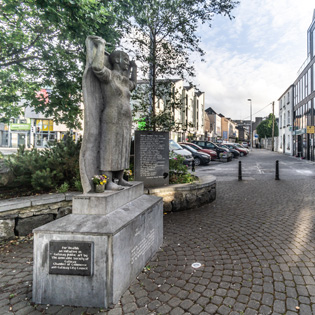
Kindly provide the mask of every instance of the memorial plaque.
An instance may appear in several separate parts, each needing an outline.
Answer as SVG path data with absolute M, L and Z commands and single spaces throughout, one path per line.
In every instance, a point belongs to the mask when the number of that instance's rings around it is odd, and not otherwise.
M 74 275 L 87 276 L 91 276 L 93 273 L 93 242 L 65 241 L 49 241 L 49 274 Z
M 157 187 L 169 184 L 169 132 L 138 131 L 135 132 L 135 133 L 135 180 L 144 182 L 144 187 Z

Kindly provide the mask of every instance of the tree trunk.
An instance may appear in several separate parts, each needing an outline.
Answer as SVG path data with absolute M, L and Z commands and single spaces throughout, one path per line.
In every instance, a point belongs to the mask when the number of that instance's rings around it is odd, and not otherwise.
M 153 131 L 156 131 L 155 117 L 156 115 L 155 101 L 156 99 L 156 40 L 155 35 L 154 35 L 152 30 L 151 29 L 150 36 L 150 66 L 149 79 L 150 93 L 149 97 L 150 99 L 149 120 L 149 124 L 153 126 L 152 127 Z

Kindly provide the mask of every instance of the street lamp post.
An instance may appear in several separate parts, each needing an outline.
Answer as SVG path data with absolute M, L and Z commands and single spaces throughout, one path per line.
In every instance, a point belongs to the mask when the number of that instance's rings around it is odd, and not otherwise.
M 252 122 L 252 99 L 248 99 L 248 100 L 250 103 L 250 138 L 251 150 L 253 147 L 253 137 Z

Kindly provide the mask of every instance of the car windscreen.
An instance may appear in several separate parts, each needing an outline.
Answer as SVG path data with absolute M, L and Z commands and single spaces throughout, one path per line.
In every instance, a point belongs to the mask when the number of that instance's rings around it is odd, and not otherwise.
M 183 148 L 189 150 L 190 152 L 197 153 L 198 151 L 191 147 L 187 145 L 182 145 Z
M 173 140 L 169 140 L 169 149 L 172 150 L 182 150 L 182 147 L 177 143 Z
M 189 146 L 195 149 L 196 150 L 202 150 L 202 148 L 196 144 L 186 144 Z

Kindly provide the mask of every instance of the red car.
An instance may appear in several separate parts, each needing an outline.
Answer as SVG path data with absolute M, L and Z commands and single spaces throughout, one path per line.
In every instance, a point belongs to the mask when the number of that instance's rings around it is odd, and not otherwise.
M 217 159 L 217 155 L 216 151 L 209 149 L 204 149 L 197 145 L 193 143 L 187 142 L 181 142 L 178 144 L 184 144 L 189 146 L 193 148 L 199 152 L 202 152 L 210 155 L 212 160 Z
M 234 143 L 228 143 L 223 145 L 228 146 L 226 147 L 234 149 L 240 152 L 240 156 L 245 156 L 247 155 L 249 151 L 241 146 L 241 145 Z

